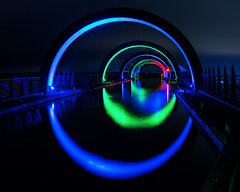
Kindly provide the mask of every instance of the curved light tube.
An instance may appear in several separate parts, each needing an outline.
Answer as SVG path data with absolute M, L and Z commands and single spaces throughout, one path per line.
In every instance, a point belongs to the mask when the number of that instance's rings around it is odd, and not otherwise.
M 140 81 L 135 82 L 131 81 L 131 95 L 132 96 L 126 94 L 130 93 L 122 86 L 122 101 L 125 103 L 126 100 L 127 105 L 134 105 L 134 108 L 141 111 L 138 112 L 145 114 L 152 114 L 155 112 L 159 111 L 159 109 L 164 107 L 169 101 L 169 87 L 167 83 L 165 81 L 156 88 L 154 92 L 151 92 L 154 90 L 141 87 L 141 85 Z M 130 102 L 127 101 L 129 97 L 130 96 L 131 97 Z M 126 95 L 128 96 L 126 98 L 125 94 Z
M 167 73 L 167 69 L 159 62 L 151 59 L 144 59 L 146 60 L 142 60 L 135 65 L 132 69 L 131 74 L 131 78 L 133 78 L 137 75 L 136 74 L 143 65 L 149 64 L 153 64 L 159 66 L 162 70 L 164 74 L 164 77 L 166 77 L 168 72 Z
M 171 66 L 175 72 L 175 77 L 177 78 L 176 70 L 175 69 L 171 61 L 170 60 L 164 53 L 153 47 L 144 45 L 131 45 L 133 46 L 129 46 L 124 48 L 120 50 L 111 57 L 107 63 L 104 69 L 102 79 L 102 83 L 106 82 L 106 77 L 105 79 L 107 69 L 113 59 L 118 55 L 124 51 L 132 48 L 146 48 L 151 49 L 159 53 L 165 57 L 168 61 Z
M 143 20 L 133 18 L 125 17 L 109 17 L 111 18 L 102 19 L 89 24 L 84 27 L 80 29 L 67 39 L 60 48 L 55 56 L 53 60 L 49 71 L 47 85 L 51 87 L 53 83 L 54 75 L 59 62 L 62 56 L 66 50 L 72 43 L 74 41 L 80 36 L 90 30 L 99 26 L 106 24 L 117 22 L 130 22 L 139 23 L 150 27 L 153 28 L 162 33 L 170 39 L 179 49 L 183 55 L 189 67 L 191 74 L 193 88 L 195 91 L 195 85 L 193 72 L 189 60 L 181 46 L 180 46 L 176 40 L 165 31 L 159 27 L 153 24 Z M 106 71 L 105 69 L 104 74 Z
M 155 58 L 155 59 L 159 61 L 163 64 L 164 64 L 166 68 L 168 68 L 167 64 L 160 58 L 154 55 L 148 54 L 141 54 L 143 55 L 139 55 L 133 58 L 127 62 L 122 71 L 121 76 L 122 78 L 124 76 L 124 72 L 126 68 L 129 64 L 130 63 L 135 59 L 142 57 L 146 57 L 146 56 Z M 176 76 L 176 71 L 174 71 L 175 73 Z
M 48 109 L 49 116 L 53 131 L 59 143 L 65 151 L 73 160 L 75 162 L 87 170 L 91 172 L 96 175 L 106 178 L 117 179 L 127 179 L 135 177 L 140 176 L 149 172 L 156 169 L 165 163 L 171 158 L 172 158 L 177 151 L 181 148 L 189 133 L 191 128 L 192 122 L 190 116 L 182 132 L 176 140 L 162 153 L 150 159 L 144 161 L 136 162 L 121 162 L 121 161 L 105 159 L 99 156 L 92 153 L 86 151 L 76 144 L 68 135 L 64 130 L 58 119 L 54 110 L 54 103 Z

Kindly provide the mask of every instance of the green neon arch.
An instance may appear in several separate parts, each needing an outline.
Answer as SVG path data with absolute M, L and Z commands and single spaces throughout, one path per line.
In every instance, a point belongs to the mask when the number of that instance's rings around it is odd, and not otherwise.
M 176 100 L 176 96 L 174 94 L 173 96 L 167 105 L 159 111 L 151 115 L 144 117 L 140 117 L 135 114 L 131 112 L 130 112 L 119 103 L 116 102 L 111 99 L 111 97 L 104 88 L 103 91 L 103 100 L 104 108 L 106 112 L 113 120 L 116 123 L 122 128 L 135 129 L 152 128 L 157 126 L 164 122 L 168 116 L 169 116 L 175 105 Z
M 151 49 L 159 53 L 167 59 L 173 69 L 173 70 L 175 74 L 175 78 L 177 79 L 177 76 L 176 71 L 171 61 L 170 60 L 164 53 L 153 47 L 145 45 L 131 45 L 133 46 L 129 46 L 124 48 L 120 50 L 111 57 L 107 63 L 104 69 L 102 79 L 102 83 L 105 83 L 106 81 L 106 76 L 105 78 L 107 69 L 108 68 L 112 60 L 118 55 L 124 51 L 132 48 L 146 48 Z
M 167 72 L 165 68 L 166 67 L 163 67 L 161 63 L 155 60 L 151 59 L 145 59 L 143 60 L 142 60 L 135 65 L 132 69 L 131 72 L 131 78 L 134 78 L 136 73 L 143 65 L 150 64 L 154 64 L 160 67 L 162 70 L 164 74 L 165 77 L 167 73 Z

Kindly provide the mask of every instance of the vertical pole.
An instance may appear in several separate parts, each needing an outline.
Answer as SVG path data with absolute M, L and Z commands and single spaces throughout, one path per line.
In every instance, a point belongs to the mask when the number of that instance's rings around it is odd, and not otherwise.
M 233 104 L 236 100 L 236 79 L 235 72 L 233 64 L 231 67 L 231 101 Z
M 71 72 L 71 87 L 75 86 L 74 85 L 74 81 L 73 78 L 74 74 L 75 73 Z
M 205 72 L 203 72 L 202 77 L 202 90 L 204 91 L 206 88 L 206 77 Z
M 13 97 L 13 76 L 11 72 L 10 75 L 10 89 L 9 96 L 12 97 Z
M 62 87 L 60 88 L 65 88 L 65 72 L 62 72 Z
M 218 97 L 221 97 L 222 93 L 222 89 L 221 78 L 220 68 L 218 66 L 217 79 L 217 93 Z
M 69 72 L 66 72 L 66 87 L 68 87 L 68 89 L 71 85 L 70 79 L 71 81 L 70 77 Z
M 209 87 L 208 89 L 209 83 L 208 84 L 209 79 L 208 77 L 209 77 L 207 73 L 207 69 L 205 67 L 205 78 L 206 88 L 206 92 L 208 92 Z
M 209 90 L 207 91 L 212 92 L 212 77 L 210 68 L 208 68 L 208 86 Z
M 21 96 L 24 95 L 23 82 L 23 73 L 21 73 L 21 93 L 20 94 Z
M 59 70 L 57 73 L 56 86 L 58 89 L 60 86 L 60 75 L 61 77 L 60 72 Z
M 216 76 L 215 71 L 213 66 L 212 71 L 212 91 L 215 96 L 216 94 Z
M 33 73 L 31 71 L 30 80 L 30 93 L 33 94 Z
M 224 77 L 222 78 L 224 78 L 223 82 L 224 80 L 223 93 L 224 99 L 227 99 L 228 97 L 228 76 L 226 68 L 226 66 L 224 66 Z
M 41 82 L 40 84 L 41 79 L 40 81 L 41 76 L 41 72 L 39 72 L 38 75 L 39 78 L 38 83 L 38 88 L 37 92 L 40 92 L 41 90 Z

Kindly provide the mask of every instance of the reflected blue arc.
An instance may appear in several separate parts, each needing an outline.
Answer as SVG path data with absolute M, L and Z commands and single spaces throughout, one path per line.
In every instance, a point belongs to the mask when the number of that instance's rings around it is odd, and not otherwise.
M 68 155 L 78 164 L 82 167 L 96 175 L 106 178 L 117 179 L 126 179 L 136 177 L 147 173 L 159 167 L 167 161 L 180 149 L 187 137 L 191 129 L 192 121 L 190 117 L 187 122 L 183 131 L 174 143 L 170 145 L 168 149 L 159 155 L 153 158 L 149 159 L 145 161 L 137 162 L 123 162 L 115 160 L 111 160 L 105 159 L 92 153 L 87 152 L 77 145 L 68 135 L 64 130 L 57 117 L 54 111 L 54 105 L 50 105 L 48 109 L 49 116 L 53 131 L 59 143 Z
M 94 23 L 89 24 L 84 27 L 80 29 L 67 39 L 63 45 L 60 48 L 54 58 L 51 65 L 48 76 L 48 80 L 47 82 L 48 86 L 52 86 L 55 72 L 59 62 L 62 56 L 66 50 L 71 44 L 74 41 L 80 36 L 86 32 L 94 28 L 105 24 L 117 22 L 130 22 L 139 23 L 148 26 L 157 30 L 167 36 L 179 49 L 182 53 L 189 67 L 191 74 L 193 88 L 195 91 L 195 85 L 193 73 L 190 62 L 189 61 L 185 53 L 181 47 L 173 37 L 168 34 L 168 33 L 157 26 L 153 24 L 143 20 L 133 18 L 125 17 L 111 17 L 113 18 L 108 18 L 93 22 Z

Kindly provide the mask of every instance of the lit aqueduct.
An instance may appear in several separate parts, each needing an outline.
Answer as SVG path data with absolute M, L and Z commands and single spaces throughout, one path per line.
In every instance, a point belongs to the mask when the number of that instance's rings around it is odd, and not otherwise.
M 201 83 L 202 68 L 195 50 L 187 39 L 178 29 L 168 22 L 160 17 L 147 12 L 133 9 L 111 9 L 94 13 L 78 20 L 61 33 L 52 45 L 49 50 L 42 65 L 41 72 L 41 86 L 44 91 L 50 91 L 54 83 L 54 76 L 59 63 L 63 55 L 72 43 L 83 35 L 95 28 L 106 26 L 112 23 L 123 23 L 121 22 L 135 23 L 152 28 L 170 40 L 177 48 L 183 57 L 188 66 L 191 81 L 189 85 L 193 90 L 197 90 Z M 125 58 L 125 62 L 123 62 L 119 70 L 119 79 L 134 78 L 143 65 L 152 64 L 159 66 L 162 70 L 164 76 L 176 81 L 180 79 L 181 73 L 179 69 L 179 65 L 171 54 L 157 42 L 139 41 L 133 41 L 122 44 L 115 48 L 107 55 L 105 57 L 99 69 L 99 82 L 105 83 L 107 81 L 106 74 L 109 67 L 116 56 L 126 51 L 132 49 L 143 48 L 147 51 L 135 53 Z
M 176 28 L 168 22 L 158 16 L 142 11 L 130 9 L 112 9 L 91 14 L 79 20 L 66 29 L 56 40 L 50 48 L 43 63 L 41 71 L 41 86 L 46 92 L 51 90 L 54 85 L 54 78 L 56 70 L 63 55 L 72 43 L 82 35 L 91 31 L 92 29 L 105 26 L 112 23 L 117 23 L 124 22 L 135 23 L 152 28 L 162 35 L 169 39 L 177 48 L 182 55 L 189 68 L 190 80 L 189 87 L 196 91 L 201 84 L 201 80 L 202 68 L 195 50 L 183 34 Z M 163 153 L 153 158 L 140 162 L 134 163 L 114 161 L 109 161 L 84 150 L 71 140 L 61 125 L 54 111 L 54 103 L 49 108 L 49 115 L 52 126 L 56 136 L 65 150 L 77 163 L 98 175 L 104 175 L 104 177 L 115 178 L 119 179 L 126 178 L 130 178 L 145 173 L 158 167 L 164 163 L 175 154 L 177 150 L 181 147 L 189 132 L 191 125 L 191 119 L 190 117 L 183 131 L 175 142 Z M 156 42 L 140 41 L 129 41 L 129 42 L 121 44 L 113 49 L 104 58 L 99 69 L 99 77 L 98 82 L 105 84 L 108 80 L 107 71 L 111 65 L 113 60 L 121 53 L 134 49 L 142 50 L 124 58 L 118 70 L 118 75 L 117 79 L 124 80 L 131 78 L 135 78 L 142 67 L 149 65 L 155 65 L 161 68 L 163 76 L 177 82 L 181 77 L 181 73 L 179 65 L 172 55 L 164 48 Z M 150 116 L 151 123 L 156 123 L 156 121 L 152 121 L 152 117 L 159 121 L 167 115 L 161 117 L 157 115 Z M 117 116 L 119 117 L 121 113 L 118 111 Z M 174 105 L 169 104 L 168 108 Z M 107 93 L 104 91 L 103 96 Z M 138 48 L 144 48 L 144 50 Z M 143 119 L 149 121 L 149 119 Z

